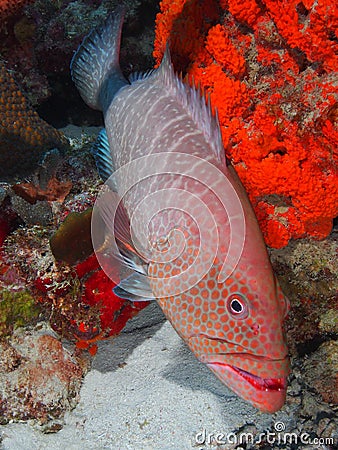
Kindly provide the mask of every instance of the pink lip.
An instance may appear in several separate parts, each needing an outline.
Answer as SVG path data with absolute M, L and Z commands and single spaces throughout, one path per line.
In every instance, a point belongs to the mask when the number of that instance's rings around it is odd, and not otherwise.
M 287 382 L 285 377 L 275 379 L 271 378 L 262 378 L 245 371 L 237 367 L 219 363 L 215 362 L 216 363 L 209 363 L 207 364 L 215 369 L 218 365 L 234 372 L 238 375 L 243 378 L 248 382 L 256 389 L 264 391 L 285 391 L 287 387 Z

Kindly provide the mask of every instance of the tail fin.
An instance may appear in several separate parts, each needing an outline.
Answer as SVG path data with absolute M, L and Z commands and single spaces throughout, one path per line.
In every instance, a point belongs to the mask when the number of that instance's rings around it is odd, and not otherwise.
M 116 9 L 114 13 L 108 17 L 104 24 L 91 32 L 86 36 L 73 57 L 71 63 L 71 76 L 81 96 L 87 105 L 95 109 L 106 111 L 116 92 L 122 87 L 128 83 L 123 76 L 119 64 L 119 54 L 124 13 L 124 8 L 120 6 Z

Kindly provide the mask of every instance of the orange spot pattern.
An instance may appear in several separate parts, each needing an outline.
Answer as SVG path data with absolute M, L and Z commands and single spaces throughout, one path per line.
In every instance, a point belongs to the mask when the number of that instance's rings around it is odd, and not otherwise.
M 262 280 L 249 263 L 240 270 L 235 271 L 224 283 L 219 283 L 217 278 L 222 266 L 216 257 L 213 267 L 197 284 L 179 295 L 165 297 L 165 293 L 170 292 L 163 275 L 159 275 L 162 263 L 149 265 L 149 275 L 154 278 L 151 282 L 154 294 L 159 297 L 157 301 L 177 332 L 185 341 L 200 361 L 206 363 L 219 379 L 238 394 L 263 411 L 273 412 L 281 407 L 285 399 L 285 389 L 269 389 L 268 385 L 282 385 L 289 372 L 289 364 L 282 325 L 283 318 L 287 312 L 286 302 L 278 284 L 275 284 L 272 272 L 266 272 Z M 240 301 L 243 308 L 247 308 L 245 314 L 234 314 L 229 306 L 232 299 Z M 171 265 L 171 275 L 180 259 L 183 261 L 188 257 L 183 253 Z M 249 373 L 243 377 L 235 371 L 241 370 Z M 251 278 L 255 276 L 255 283 L 250 283 Z M 251 381 L 256 379 L 257 386 Z M 256 291 L 259 282 L 259 292 Z M 170 269 L 165 275 L 170 274 Z
M 3 25 L 4 21 L 18 13 L 25 5 L 30 3 L 34 0 L 0 0 L 0 18 L 1 24 L 0 26 Z
M 10 73 L 7 70 L 3 62 L 0 62 L 0 178 L 10 176 L 17 174 L 24 174 L 35 168 L 38 161 L 45 152 L 54 147 L 61 148 L 65 145 L 65 139 L 59 132 L 40 118 L 36 112 L 32 109 L 19 89 Z
M 338 181 L 337 164 L 338 132 L 337 123 L 338 113 L 336 75 L 338 64 L 338 5 L 334 0 L 307 0 L 302 2 L 291 0 L 222 0 L 218 1 L 210 0 L 163 0 L 160 5 L 162 11 L 157 15 L 154 55 L 158 66 L 169 37 L 173 62 L 176 70 L 187 74 L 190 81 L 201 85 L 210 98 L 213 106 L 217 108 L 225 150 L 241 179 L 251 199 L 267 244 L 277 248 L 285 246 L 289 240 L 309 236 L 318 239 L 326 237 L 332 229 L 332 219 L 338 215 Z

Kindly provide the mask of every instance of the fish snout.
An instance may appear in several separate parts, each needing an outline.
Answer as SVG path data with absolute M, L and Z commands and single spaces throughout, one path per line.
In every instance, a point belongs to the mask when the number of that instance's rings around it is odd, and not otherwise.
M 233 348 L 224 352 L 219 352 L 220 346 L 216 351 L 218 339 L 212 339 L 205 336 L 194 336 L 189 339 L 189 344 L 194 352 L 198 347 L 198 343 L 201 338 L 204 346 L 199 348 L 200 352 L 197 356 L 199 360 L 207 365 L 220 381 L 232 390 L 238 395 L 262 411 L 272 413 L 280 409 L 285 402 L 287 385 L 287 377 L 290 371 L 290 365 L 288 356 L 283 351 L 279 359 L 274 359 L 264 356 L 257 355 L 249 353 L 244 353 L 242 349 Z
M 258 409 L 264 412 L 273 413 L 279 410 L 285 404 L 287 385 L 287 377 L 273 378 L 262 378 L 245 371 L 235 366 L 215 362 L 213 363 L 207 363 L 208 368 L 215 374 L 218 379 L 242 398 Z

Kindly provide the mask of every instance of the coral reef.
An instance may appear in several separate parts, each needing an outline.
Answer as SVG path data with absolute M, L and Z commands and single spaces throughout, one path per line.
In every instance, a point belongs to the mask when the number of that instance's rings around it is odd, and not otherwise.
M 65 147 L 66 143 L 62 134 L 41 119 L 35 111 L 30 106 L 2 61 L 0 61 L 0 169 L 0 180 L 6 180 L 16 175 L 26 175 L 36 168 L 39 161 L 45 152 L 55 147 L 62 149 Z
M 39 424 L 44 427 L 44 431 L 54 432 L 62 428 L 62 418 L 65 412 L 74 407 L 78 402 L 81 383 L 88 366 L 85 360 L 71 355 L 62 345 L 53 332 L 45 326 L 41 325 L 31 331 L 17 330 L 11 339 L 0 343 L 1 358 L 0 367 L 0 383 L 2 387 L 0 395 L 0 424 L 15 420 L 37 419 Z
M 52 206 L 46 201 L 39 201 L 33 205 L 25 200 L 19 196 L 13 196 L 11 200 L 11 205 L 13 209 L 18 215 L 23 222 L 28 225 L 43 225 L 47 226 L 51 223 L 53 219 Z
M 332 219 L 338 215 L 337 122 L 337 76 L 335 71 L 338 61 L 337 27 L 338 23 L 337 6 L 333 0 L 298 2 L 265 0 L 260 2 L 225 0 L 183 0 L 174 2 L 163 0 L 160 5 L 161 13 L 157 15 L 154 56 L 159 65 L 167 40 L 169 39 L 174 66 L 178 72 L 182 71 L 190 81 L 200 85 L 210 98 L 213 107 L 217 108 L 226 154 L 234 166 L 249 194 L 268 245 L 277 248 L 285 246 L 289 240 L 309 236 L 318 239 L 326 237 L 332 229 Z
M 3 421 L 36 419 L 50 431 L 56 431 L 61 428 L 64 411 L 74 406 L 78 398 L 78 391 L 83 373 L 82 366 L 97 350 L 99 341 L 119 334 L 129 319 L 147 306 L 148 302 L 133 303 L 116 297 L 112 290 L 115 285 L 100 267 L 92 248 L 90 230 L 91 209 L 102 182 L 98 176 L 90 148 L 98 130 L 93 128 L 86 132 L 80 128 L 69 127 L 65 132 L 72 147 L 61 161 L 54 151 L 45 157 L 36 182 L 20 183 L 13 186 L 5 183 L 1 184 L 2 193 L 0 231 L 0 348 L 2 354 L 0 369 L 0 382 L 7 384 L 0 396 L 0 410 Z M 74 357 L 67 353 L 53 334 L 23 331 L 30 328 L 39 320 L 43 328 L 47 321 L 55 333 L 71 342 Z M 21 335 L 19 347 L 16 338 Z M 45 358 L 45 364 L 42 371 L 41 365 Z M 26 346 L 33 349 L 27 353 Z M 51 352 L 47 358 L 45 352 Z M 49 388 L 55 382 L 54 389 Z
M 293 374 L 291 379 L 296 384 L 301 384 L 303 392 L 311 391 L 302 399 L 298 413 L 302 417 L 309 415 L 309 424 L 306 429 L 314 425 L 313 420 L 318 424 L 319 420 L 313 417 L 314 412 L 328 409 L 323 402 L 337 404 L 337 369 L 338 353 L 336 340 L 338 331 L 338 258 L 338 234 L 335 229 L 329 237 L 322 241 L 317 241 L 308 239 L 292 241 L 287 247 L 280 249 L 270 249 L 270 256 L 274 270 L 277 275 L 283 291 L 290 300 L 291 306 L 285 325 L 289 350 L 292 356 Z M 291 402 L 300 394 L 295 395 L 292 391 L 293 386 L 291 381 Z M 322 423 L 330 423 L 331 411 Z M 315 396 L 314 392 L 321 397 Z M 316 434 L 322 433 L 323 429 Z
M 170 37 L 175 67 L 204 88 L 218 112 L 226 151 L 248 190 L 268 244 L 280 248 L 292 238 L 308 236 L 323 237 L 331 230 L 332 218 L 337 212 L 337 109 L 334 67 L 336 63 L 336 9 L 332 1 L 294 3 L 284 1 L 179 0 L 162 2 L 158 18 L 154 57 L 160 62 L 166 40 Z M 119 334 L 129 319 L 147 306 L 147 302 L 131 303 L 114 296 L 114 285 L 99 266 L 92 251 L 88 229 L 90 209 L 101 186 L 89 148 L 98 131 L 69 127 L 65 132 L 72 148 L 65 151 L 65 159 L 43 173 L 15 185 L 0 183 L 0 335 L 7 338 L 1 341 L 0 384 L 5 387 L 1 392 L 0 407 L 2 421 L 36 419 L 50 431 L 61 429 L 64 411 L 76 405 L 82 377 L 88 367 L 86 356 L 96 354 L 99 341 Z M 312 433 L 315 421 L 317 436 L 333 434 L 332 411 L 316 394 L 326 402 L 336 401 L 335 392 L 337 348 L 333 340 L 337 332 L 337 234 L 333 234 L 324 242 L 292 241 L 288 248 L 272 251 L 271 257 L 280 281 L 292 304 L 286 329 L 293 360 L 293 370 L 287 408 L 296 404 L 305 429 Z M 0 50 L 36 105 L 51 94 L 50 81 L 59 97 L 65 122 L 70 120 L 63 103 L 70 92 L 67 86 L 69 60 L 83 35 L 106 16 L 115 1 L 37 0 L 6 22 L 7 34 L 1 34 Z M 64 143 L 59 134 L 39 119 L 14 83 L 12 76 L 1 62 L 0 66 L 3 91 L 0 97 L 0 111 L 6 120 L 0 124 L 0 156 L 3 142 L 12 148 L 0 163 L 0 173 L 7 178 L 19 166 L 30 174 L 47 150 Z M 156 2 L 136 0 L 128 15 L 124 46 L 121 53 L 122 63 L 126 73 L 147 68 L 153 63 L 150 54 L 151 30 L 145 7 Z M 52 331 L 42 323 L 32 331 L 19 329 L 44 318 L 49 321 Z M 72 354 L 64 349 L 55 333 L 71 342 Z M 141 41 L 136 36 L 140 30 L 147 32 Z M 302 395 L 306 388 L 312 391 L 311 395 Z
M 75 104 L 80 104 L 79 98 L 69 77 L 69 65 L 73 54 L 85 35 L 107 17 L 114 9 L 119 2 L 115 0 L 35 0 L 28 3 L 26 7 L 20 10 L 20 14 L 15 14 L 2 33 L 0 28 L 0 53 L 6 59 L 11 70 L 15 71 L 16 78 L 34 106 L 39 105 L 51 97 L 51 102 L 41 106 L 41 110 L 46 116 L 55 118 L 56 110 L 58 110 L 58 124 L 62 117 L 65 124 L 69 122 L 68 115 L 75 116 L 78 122 L 89 111 L 81 105 L 81 108 L 74 108 Z M 151 54 L 154 35 L 154 20 L 158 2 L 154 0 L 132 0 L 127 2 L 126 20 L 127 24 L 124 31 L 124 41 L 121 56 L 126 74 L 136 70 L 146 70 L 154 64 Z M 90 114 L 91 123 L 100 124 L 100 116 L 96 114 Z
M 76 343 L 77 348 L 88 349 L 93 353 L 96 347 L 96 341 L 119 333 L 129 319 L 149 303 L 134 304 L 116 297 L 112 290 L 115 285 L 100 268 L 93 251 L 90 231 L 91 209 L 101 184 L 90 151 L 91 144 L 97 133 L 97 129 L 91 130 L 94 136 L 86 134 L 79 128 L 71 127 L 65 131 L 69 136 L 72 151 L 67 152 L 65 159 L 57 166 L 57 170 L 46 170 L 61 179 L 56 186 L 73 186 L 71 194 L 65 199 L 64 195 L 48 195 L 49 180 L 46 190 L 36 188 L 39 194 L 44 193 L 48 200 L 37 199 L 35 195 L 31 195 L 34 190 L 32 183 L 20 183 L 6 190 L 11 207 L 26 223 L 11 231 L 4 243 L 2 262 L 4 269 L 2 286 L 6 289 L 11 282 L 10 278 L 15 277 L 30 293 L 42 307 L 53 328 L 64 337 Z M 4 238 L 9 231 L 6 223 Z M 39 209 L 40 215 L 35 214 L 35 208 Z
M 35 276 L 34 287 L 40 302 L 51 311 L 50 322 L 53 329 L 66 338 L 76 343 L 77 349 L 86 349 L 92 354 L 96 353 L 98 341 L 118 335 L 124 327 L 129 319 L 136 315 L 139 311 L 148 306 L 149 302 L 138 302 L 132 303 L 116 296 L 113 291 L 115 285 L 104 272 L 99 265 L 95 255 L 91 255 L 82 262 L 74 265 L 56 263 L 49 267 L 47 271 Z M 79 242 L 79 246 L 83 250 L 83 242 Z M 75 249 L 74 253 L 78 255 L 82 253 Z
M 119 2 L 110 0 L 103 0 L 97 1 L 89 0 L 75 1 L 65 0 L 58 2 L 50 0 L 37 0 L 27 10 L 26 14 L 36 25 L 36 42 L 34 46 L 34 54 L 38 59 L 43 58 L 40 68 L 48 73 L 55 72 L 68 72 L 69 63 L 73 53 L 82 40 L 84 36 L 101 22 L 115 9 Z M 134 33 L 139 34 L 140 30 L 144 31 L 151 20 L 149 16 L 150 9 L 155 2 L 137 0 L 129 1 L 126 10 L 126 20 L 130 22 Z M 145 59 L 148 63 L 148 68 L 151 62 L 150 51 L 153 36 L 149 37 L 143 32 L 142 39 L 132 39 L 128 45 L 128 49 L 137 44 L 137 51 L 145 55 L 145 50 L 142 45 L 147 48 L 148 53 Z M 129 59 L 133 61 L 143 59 L 139 58 Z M 129 31 L 129 38 L 132 33 Z

